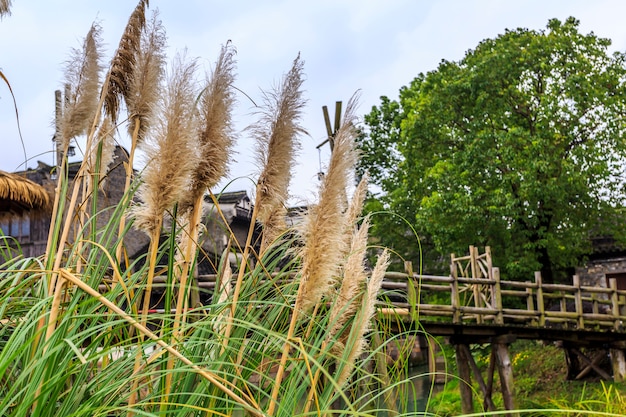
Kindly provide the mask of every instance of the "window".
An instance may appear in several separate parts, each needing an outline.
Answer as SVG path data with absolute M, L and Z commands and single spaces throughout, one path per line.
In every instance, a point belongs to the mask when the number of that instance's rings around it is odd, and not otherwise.
M 30 237 L 30 219 L 27 215 L 23 217 L 17 217 L 7 218 L 0 220 L 0 227 L 3 235 L 10 236 L 17 238 L 26 239 Z

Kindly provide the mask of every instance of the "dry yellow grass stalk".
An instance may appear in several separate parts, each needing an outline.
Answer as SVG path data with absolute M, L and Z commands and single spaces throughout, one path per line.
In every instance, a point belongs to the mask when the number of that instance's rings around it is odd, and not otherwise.
M 184 238 L 179 247 L 183 251 L 176 254 L 182 258 L 176 275 L 179 283 L 179 291 L 174 320 L 173 339 L 179 338 L 178 330 L 180 325 L 186 321 L 186 307 L 188 303 L 188 293 L 187 289 L 190 267 L 192 263 L 192 258 L 196 251 L 198 236 L 198 227 L 201 219 L 204 194 L 206 190 L 215 186 L 226 173 L 233 145 L 232 111 L 234 103 L 234 97 L 232 87 L 234 80 L 234 59 L 235 49 L 229 44 L 223 47 L 213 71 L 200 97 L 200 108 L 197 137 L 199 148 L 199 158 L 202 163 L 198 163 L 195 170 L 191 173 L 190 189 L 181 203 L 181 212 L 187 221 L 183 222 L 184 226 L 182 233 Z M 167 366 L 173 366 L 170 361 Z
M 156 12 L 154 12 L 152 19 L 148 24 L 142 27 L 140 38 L 140 44 L 137 49 L 131 76 L 127 81 L 129 85 L 126 99 L 129 118 L 128 130 L 131 136 L 131 147 L 129 153 L 128 161 L 125 165 L 126 177 L 124 188 L 124 193 L 128 192 L 133 174 L 134 157 L 138 145 L 142 143 L 152 123 L 162 87 L 162 81 L 165 63 L 165 53 L 166 39 L 164 30 Z M 137 15 L 137 26 L 141 21 L 144 5 L 141 1 L 136 10 Z M 119 224 L 119 233 L 121 237 L 126 224 L 125 218 L 121 217 Z M 115 258 L 120 259 L 122 254 L 122 245 L 118 245 Z M 123 56 L 131 53 L 131 50 L 118 54 L 119 60 L 123 62 Z M 135 28 L 129 29 L 129 36 L 134 32 Z M 129 22 L 129 27 L 133 27 L 133 18 Z M 112 105 L 115 107 L 117 98 L 113 99 Z
M 257 156 L 262 170 L 257 183 L 255 207 L 258 221 L 265 226 L 266 232 L 271 235 L 276 235 L 269 226 L 285 227 L 274 219 L 273 224 L 270 220 L 277 210 L 283 207 L 288 197 L 288 188 L 292 170 L 299 145 L 297 138 L 299 134 L 305 133 L 299 123 L 305 102 L 302 96 L 303 70 L 303 63 L 298 56 L 294 61 L 291 70 L 287 73 L 279 86 L 273 91 L 265 95 L 266 110 L 262 113 L 259 122 L 251 128 L 257 143 Z
M 228 340 L 232 326 L 232 318 L 237 307 L 239 294 L 249 258 L 251 241 L 257 220 L 265 226 L 274 211 L 280 210 L 287 196 L 291 169 L 296 150 L 298 145 L 295 140 L 297 135 L 304 132 L 298 123 L 304 104 L 301 88 L 303 80 L 303 63 L 299 56 L 294 60 L 291 70 L 285 75 L 279 87 L 272 94 L 267 94 L 265 102 L 267 109 L 261 113 L 261 120 L 251 128 L 258 143 L 257 154 L 263 168 L 256 187 L 255 207 L 250 222 L 250 227 L 242 256 L 242 266 L 239 271 L 233 292 L 233 299 L 230 318 L 226 325 L 224 346 L 228 345 Z
M 63 280 L 70 282 L 91 296 L 114 313 L 120 316 L 135 328 L 141 334 L 152 340 L 158 345 L 184 363 L 209 382 L 214 385 L 236 402 L 244 407 L 247 411 L 256 416 L 264 416 L 254 398 L 250 396 L 225 379 L 198 366 L 173 347 L 164 342 L 161 338 L 113 303 L 78 277 L 64 269 L 60 269 L 60 275 Z M 235 392 L 236 389 L 239 393 Z
M 107 89 L 104 106 L 107 114 L 116 122 L 120 105 L 120 98 L 128 99 L 131 83 L 129 78 L 134 72 L 134 68 L 140 46 L 142 31 L 146 23 L 145 12 L 149 4 L 149 0 L 140 0 L 130 17 L 124 32 L 120 40 L 116 53 L 111 62 L 109 73 Z
M 155 127 L 156 132 L 153 141 L 144 141 L 149 162 L 144 170 L 143 181 L 137 192 L 141 203 L 132 210 L 136 219 L 135 226 L 150 235 L 149 264 L 143 300 L 141 324 L 146 322 L 150 301 L 160 234 L 164 213 L 183 198 L 184 193 L 188 192 L 191 175 L 198 162 L 196 151 L 196 119 L 194 109 L 194 100 L 195 96 L 194 83 L 195 62 L 185 63 L 183 56 L 178 56 L 174 62 L 162 108 L 162 112 Z M 132 404 L 136 399 L 134 393 L 128 401 Z M 138 369 L 140 357 L 138 356 L 134 366 Z
M 321 187 L 318 205 L 313 207 L 307 215 L 302 234 L 305 242 L 300 254 L 302 261 L 300 282 L 286 340 L 293 339 L 297 321 L 300 315 L 316 306 L 322 298 L 334 288 L 345 251 L 345 243 L 346 217 L 344 211 L 346 205 L 345 198 L 347 185 L 357 159 L 355 144 L 356 131 L 355 126 L 356 117 L 355 113 L 357 101 L 355 96 L 348 103 L 343 122 L 336 134 L 334 147 L 327 174 Z M 289 353 L 289 344 L 286 342 L 281 356 L 267 413 L 273 415 L 278 399 L 279 392 Z
M 87 133 L 91 127 L 97 114 L 99 98 L 99 74 L 101 69 L 100 62 L 100 27 L 94 23 L 86 36 L 82 50 L 74 49 L 69 60 L 66 65 L 65 75 L 66 79 L 66 87 L 65 106 L 59 126 L 60 136 L 57 141 L 65 154 L 69 145 L 70 140 L 77 136 Z

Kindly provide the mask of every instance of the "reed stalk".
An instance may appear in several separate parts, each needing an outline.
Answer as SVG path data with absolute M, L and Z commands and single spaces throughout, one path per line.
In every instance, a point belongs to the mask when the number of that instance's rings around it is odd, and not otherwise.
M 289 341 L 293 339 L 297 323 L 300 316 L 317 305 L 325 294 L 335 285 L 339 267 L 342 263 L 341 256 L 346 252 L 342 248 L 345 239 L 343 234 L 346 229 L 344 211 L 345 204 L 344 197 L 348 179 L 356 161 L 355 138 L 355 118 L 356 96 L 348 104 L 343 122 L 336 134 L 335 144 L 327 174 L 321 187 L 318 205 L 309 210 L 308 218 L 303 234 L 304 246 L 300 254 L 303 263 L 300 272 L 300 281 L 290 322 L 275 379 L 268 410 L 269 416 L 274 414 L 289 354 Z

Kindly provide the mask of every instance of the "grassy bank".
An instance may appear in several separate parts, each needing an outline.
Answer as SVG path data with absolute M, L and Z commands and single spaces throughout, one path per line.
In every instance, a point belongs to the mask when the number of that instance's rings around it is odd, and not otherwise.
M 519 341 L 511 346 L 511 359 L 514 371 L 516 403 L 521 415 L 528 416 L 578 416 L 601 415 L 621 416 L 626 414 L 626 383 L 605 382 L 594 379 L 586 381 L 566 381 L 567 369 L 563 350 L 551 345 L 545 346 L 539 342 Z M 442 391 L 434 396 L 429 405 L 429 410 L 440 416 L 462 416 L 458 380 L 452 380 L 447 383 Z M 489 350 L 477 348 L 473 353 L 478 366 L 485 372 L 488 366 Z M 494 384 L 494 401 L 498 409 L 503 409 L 496 372 Z M 475 395 L 475 410 L 480 410 L 481 397 L 478 385 L 474 383 Z M 449 366 L 454 367 L 453 351 L 449 348 L 446 353 Z

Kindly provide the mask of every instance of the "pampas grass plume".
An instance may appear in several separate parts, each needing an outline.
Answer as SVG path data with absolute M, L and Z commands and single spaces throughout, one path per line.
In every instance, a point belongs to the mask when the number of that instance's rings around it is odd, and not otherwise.
M 139 122 L 136 140 L 141 143 L 150 127 L 152 116 L 162 88 L 162 80 L 164 71 L 165 59 L 166 36 L 162 23 L 158 18 L 158 14 L 155 10 L 151 19 L 146 25 L 141 35 L 141 41 L 132 70 L 132 75 L 129 80 L 128 92 L 126 100 L 129 119 L 128 132 L 132 136 Z
M 262 167 L 262 171 L 258 179 L 256 200 L 257 220 L 264 225 L 269 224 L 273 213 L 284 204 L 288 197 L 288 188 L 295 157 L 299 145 L 296 139 L 298 135 L 305 132 L 299 123 L 305 102 L 302 97 L 303 69 L 303 62 L 299 56 L 294 60 L 291 70 L 287 73 L 279 86 L 272 92 L 265 95 L 266 110 L 257 124 L 253 128 L 253 134 L 257 141 L 257 157 Z
M 343 349 L 347 340 L 350 329 L 344 329 L 345 324 L 354 317 L 360 305 L 367 280 L 364 263 L 368 237 L 369 225 L 369 219 L 365 219 L 359 228 L 354 231 L 349 255 L 344 267 L 343 276 L 340 289 L 336 299 L 330 312 L 329 322 L 332 326 L 329 333 L 330 338 L 337 338 L 335 345 L 335 350 Z M 343 335 L 338 335 L 343 331 Z
M 115 55 L 112 60 L 108 78 L 107 90 L 104 103 L 105 109 L 108 115 L 116 122 L 120 105 L 120 96 L 126 100 L 129 97 L 131 80 L 129 78 L 134 72 L 134 68 L 140 47 L 142 31 L 146 23 L 145 12 L 149 4 L 149 0 L 140 0 L 130 17 L 124 32 L 120 40 L 118 48 Z
M 9 15 L 11 14 L 10 7 L 11 9 L 11 0 L 0 0 L 0 16 Z
M 151 235 L 160 224 L 163 213 L 183 198 L 184 193 L 188 192 L 191 174 L 198 164 L 196 134 L 197 130 L 196 126 L 197 120 L 194 109 L 195 97 L 194 80 L 195 62 L 185 63 L 183 57 L 178 56 L 174 61 L 172 73 L 168 83 L 167 93 L 162 106 L 162 111 L 156 123 L 154 137 L 145 142 L 145 150 L 148 160 L 143 176 L 143 182 L 138 191 L 139 198 L 143 203 L 135 208 L 136 226 Z
M 232 123 L 232 112 L 235 101 L 233 88 L 235 64 L 234 57 L 236 52 L 233 46 L 229 43 L 222 48 L 214 69 L 208 80 L 207 85 L 200 96 L 200 118 L 198 134 L 198 139 L 200 150 L 200 157 L 203 162 L 193 173 L 190 196 L 192 202 L 202 197 L 205 191 L 216 185 L 228 172 L 228 165 L 234 143 L 234 135 Z
M 61 134 L 60 143 L 62 149 L 66 149 L 71 139 L 87 132 L 91 126 L 98 111 L 99 89 L 99 74 L 101 69 L 100 60 L 100 27 L 93 23 L 84 41 L 82 50 L 73 49 L 70 60 L 66 63 L 66 89 L 65 106 L 60 124 L 60 130 Z
M 309 310 L 334 288 L 340 267 L 346 252 L 346 240 L 344 235 L 347 228 L 345 212 L 345 191 L 357 158 L 355 146 L 356 97 L 352 97 L 348 104 L 343 123 L 337 132 L 335 138 L 335 143 L 328 170 L 320 189 L 318 205 L 312 207 L 306 217 L 302 233 L 305 244 L 301 252 L 302 263 L 301 276 L 301 287 L 297 295 L 296 304 L 301 312 Z

